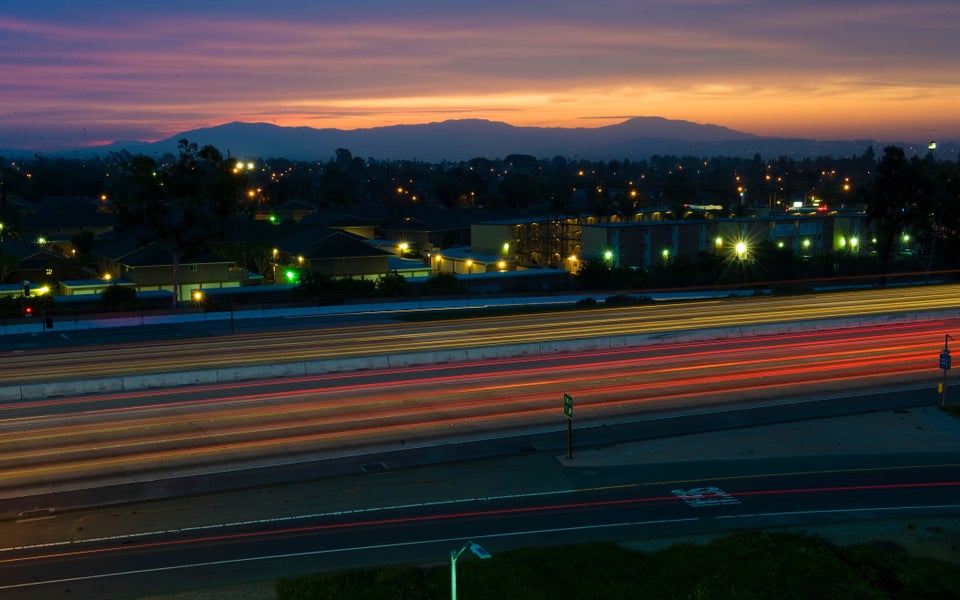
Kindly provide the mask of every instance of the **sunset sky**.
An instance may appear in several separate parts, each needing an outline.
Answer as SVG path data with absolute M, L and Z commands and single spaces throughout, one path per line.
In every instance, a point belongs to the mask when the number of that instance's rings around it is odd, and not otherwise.
M 769 0 L 530 0 L 282 1 L 0 0 L 0 148 L 42 150 L 123 140 L 156 140 L 192 129 L 236 121 L 350 129 L 478 117 L 523 126 L 599 127 L 637 116 L 655 116 L 720 125 L 759 135 L 837 140 L 870 138 L 882 141 L 960 140 L 960 0 L 807 0 L 798 3 Z

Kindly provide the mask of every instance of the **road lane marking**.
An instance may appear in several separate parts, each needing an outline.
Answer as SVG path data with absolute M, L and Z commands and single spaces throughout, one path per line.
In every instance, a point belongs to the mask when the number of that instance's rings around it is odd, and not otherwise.
M 425 508 L 450 505 L 553 496 L 589 492 L 680 484 L 702 481 L 694 478 L 669 481 L 632 483 L 513 494 L 443 500 L 363 508 L 349 509 L 325 512 L 246 520 L 122 534 L 81 539 L 76 539 L 17 546 L 0 547 L 0 553 L 109 542 L 168 535 L 179 535 L 230 528 L 266 525 L 305 520 L 357 515 L 415 508 Z M 806 475 L 934 468 L 960 466 L 955 463 L 941 464 L 856 468 L 829 470 L 818 470 L 718 477 L 712 479 L 719 481 L 758 479 L 791 475 Z
M 45 581 L 34 581 L 16 584 L 0 585 L 0 591 L 93 580 L 116 577 L 147 574 L 194 568 L 203 568 L 258 561 L 297 558 L 323 555 L 437 544 L 462 543 L 463 537 L 456 537 L 363 546 L 330 549 L 232 559 L 199 563 L 174 565 L 161 567 L 104 573 Z M 525 536 L 620 527 L 673 524 L 699 520 L 695 518 L 669 519 L 556 528 L 492 534 L 466 536 L 472 539 L 488 539 Z
M 714 506 L 736 504 L 740 504 L 740 500 L 718 487 L 702 487 L 687 490 L 681 489 L 675 489 L 670 492 L 690 506 L 696 508 L 708 506 Z
M 42 586 L 103 579 L 107 578 L 165 572 L 194 568 L 203 568 L 259 561 L 298 558 L 324 555 L 438 544 L 462 543 L 464 536 L 453 538 L 445 538 L 343 548 L 339 548 L 233 559 L 190 564 L 173 565 L 162 567 L 105 573 L 46 581 L 36 581 L 14 584 L 0 585 L 0 591 L 17 589 L 34 588 Z M 612 528 L 672 524 L 698 521 L 702 518 L 686 518 L 628 522 L 522 531 L 503 533 L 465 536 L 472 539 L 493 539 Z M 960 509 L 960 505 L 931 505 L 927 506 L 907 506 L 866 509 L 847 509 L 812 511 L 757 513 L 749 515 L 728 515 L 716 518 L 737 518 L 743 516 L 758 518 L 777 516 L 847 513 L 861 511 L 886 511 Z

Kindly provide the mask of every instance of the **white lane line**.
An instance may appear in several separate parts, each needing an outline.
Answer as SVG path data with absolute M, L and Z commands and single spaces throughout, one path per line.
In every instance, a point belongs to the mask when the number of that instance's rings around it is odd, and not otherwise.
M 762 513 L 745 513 L 733 515 L 719 515 L 712 518 L 723 519 L 754 518 L 786 516 L 813 515 L 842 514 L 864 512 L 873 512 L 896 511 L 919 509 L 929 510 L 940 509 L 960 509 L 960 505 L 924 505 L 921 506 L 881 507 L 820 510 L 796 511 L 789 511 Z
M 228 522 L 170 529 L 140 532 L 73 540 L 67 540 L 37 544 L 6 547 L 0 548 L 0 552 L 9 552 L 70 546 L 75 547 L 80 545 L 158 536 L 217 530 L 234 527 L 255 526 L 314 519 L 337 517 L 418 508 L 422 508 L 480 502 L 523 499 L 578 493 L 597 488 L 582 488 L 528 493 L 433 501 L 367 508 L 349 509 L 328 512 Z
M 487 539 L 517 537 L 542 534 L 624 527 L 670 524 L 703 520 L 701 518 L 687 518 L 629 522 L 534 530 L 496 534 L 479 535 L 451 538 L 444 538 L 376 545 L 332 549 L 244 558 L 160 567 L 149 569 L 122 571 L 39 582 L 31 582 L 7 585 L 0 585 L 0 590 L 8 590 L 116 577 L 231 564 L 277 559 L 284 559 L 311 556 L 414 546 L 432 544 L 462 542 L 463 539 Z M 824 515 L 857 512 L 872 512 L 914 510 L 959 509 L 960 505 L 934 505 L 930 506 L 909 506 L 862 509 L 849 509 L 760 513 L 720 516 L 711 518 L 738 518 L 749 517 L 758 518 L 778 516 L 820 514 Z
M 583 526 L 524 531 L 499 534 L 479 535 L 451 538 L 442 538 L 385 544 L 290 553 L 187 564 L 162 567 L 105 573 L 53 580 L 5 585 L 0 585 L 0 590 L 8 590 L 125 576 L 154 573 L 185 569 L 210 567 L 265 560 L 284 559 L 331 554 L 376 550 L 445 543 L 462 543 L 463 539 L 486 539 L 512 537 L 618 527 L 669 524 L 699 520 L 695 518 L 683 518 Z

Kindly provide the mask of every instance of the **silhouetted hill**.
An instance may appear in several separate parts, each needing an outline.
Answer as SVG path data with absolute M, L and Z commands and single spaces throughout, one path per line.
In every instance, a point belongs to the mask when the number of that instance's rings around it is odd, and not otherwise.
M 706 125 L 657 117 L 637 117 L 615 125 L 593 128 L 561 128 L 517 127 L 505 123 L 475 119 L 453 120 L 416 125 L 401 125 L 353 130 L 282 127 L 264 123 L 234 123 L 182 132 L 160 142 L 118 142 L 83 152 L 105 153 L 122 150 L 154 156 L 176 151 L 177 141 L 185 138 L 200 145 L 210 144 L 235 157 L 282 157 L 295 160 L 330 160 L 338 148 L 346 148 L 355 156 L 383 160 L 460 161 L 478 157 L 493 159 L 513 154 L 526 154 L 541 158 L 562 157 L 587 160 L 642 159 L 655 155 L 753 157 L 756 153 L 767 159 L 785 156 L 795 158 L 860 155 L 871 145 L 878 151 L 886 144 L 871 140 L 829 141 L 761 137 L 716 125 Z M 926 145 L 895 144 L 907 148 L 908 153 L 926 152 Z M 938 151 L 944 157 L 956 154 L 956 145 L 944 145 Z
M 468 160 L 475 157 L 496 158 L 512 154 L 527 154 L 543 158 L 558 156 L 589 159 L 632 158 L 666 153 L 664 147 L 696 149 L 700 144 L 758 139 L 752 135 L 713 125 L 699 125 L 691 122 L 646 117 L 631 119 L 620 124 L 596 128 L 557 128 L 517 127 L 505 123 L 475 119 L 453 120 L 417 125 L 402 125 L 352 130 L 281 127 L 265 123 L 235 123 L 183 132 L 160 142 L 136 144 L 112 144 L 99 150 L 106 151 L 125 149 L 130 152 L 154 155 L 175 151 L 177 141 L 184 138 L 201 145 L 210 144 L 235 156 L 278 157 L 307 160 L 326 160 L 334 156 L 336 148 L 347 148 L 354 156 L 401 160 L 420 160 L 429 162 Z

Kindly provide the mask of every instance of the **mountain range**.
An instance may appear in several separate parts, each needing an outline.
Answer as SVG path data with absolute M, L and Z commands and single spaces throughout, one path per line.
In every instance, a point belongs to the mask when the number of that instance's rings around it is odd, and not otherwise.
M 157 142 L 121 141 L 103 146 L 71 151 L 103 154 L 123 150 L 136 154 L 156 156 L 169 152 L 175 153 L 178 141 L 184 138 L 201 146 L 209 144 L 232 156 L 247 158 L 285 158 L 293 160 L 330 160 L 339 148 L 347 149 L 355 156 L 386 160 L 417 160 L 426 162 L 463 161 L 478 158 L 497 159 L 513 154 L 523 154 L 543 158 L 563 157 L 569 159 L 601 160 L 644 159 L 655 155 L 752 157 L 757 154 L 768 159 L 785 156 L 797 159 L 821 156 L 861 156 L 871 145 L 879 155 L 883 146 L 891 144 L 905 147 L 908 154 L 925 153 L 927 145 L 866 140 L 825 141 L 757 136 L 720 126 L 654 117 L 636 117 L 615 125 L 593 128 L 516 127 L 502 122 L 474 119 L 452 120 L 415 125 L 402 125 L 350 130 L 327 128 L 283 127 L 265 123 L 231 123 L 183 132 Z M 959 144 L 942 144 L 937 156 L 944 152 L 956 155 Z

